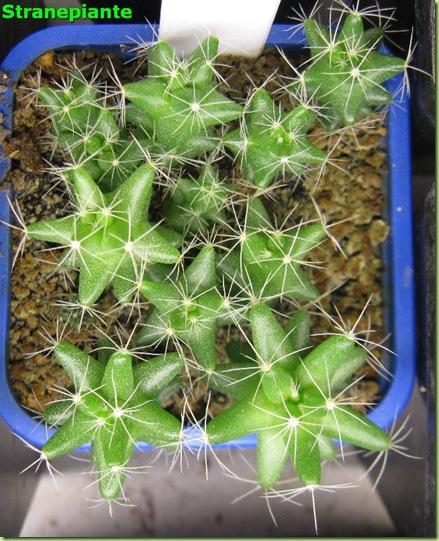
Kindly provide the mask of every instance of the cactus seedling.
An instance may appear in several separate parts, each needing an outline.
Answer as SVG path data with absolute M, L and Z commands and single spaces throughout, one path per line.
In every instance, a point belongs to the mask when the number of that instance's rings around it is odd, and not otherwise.
M 189 347 L 199 364 L 209 371 L 214 370 L 216 363 L 216 330 L 220 317 L 225 313 L 224 304 L 224 299 L 217 290 L 217 281 L 215 265 L 215 254 L 213 246 L 206 244 L 186 270 L 185 269 L 175 281 L 162 282 L 144 281 L 141 290 L 143 296 L 155 306 L 143 329 L 137 334 L 137 344 L 142 345 L 149 345 L 165 339 L 179 339 Z
M 148 222 L 147 215 L 151 194 L 154 170 L 150 165 L 143 165 L 136 170 L 119 188 L 108 194 L 102 193 L 87 171 L 81 168 L 74 169 L 71 174 L 72 190 L 76 199 L 77 212 L 70 216 L 55 220 L 45 220 L 27 226 L 27 233 L 31 238 L 59 244 L 68 250 L 61 260 L 61 264 L 80 270 L 78 298 L 81 305 L 92 305 L 111 282 L 116 298 L 122 301 L 128 301 L 137 275 L 136 268 L 141 262 L 152 263 L 175 263 L 180 257 L 179 251 L 167 238 L 175 239 L 175 234 Z
M 233 184 L 219 181 L 218 174 L 211 165 L 206 165 L 201 171 L 198 179 L 179 179 L 171 197 L 164 207 L 167 224 L 174 229 L 181 232 L 202 233 L 206 232 L 209 222 L 215 222 L 220 223 L 225 221 L 224 209 L 233 190 Z
M 271 184 L 275 178 L 280 176 L 284 177 L 288 174 L 300 175 L 304 173 L 313 165 L 319 165 L 325 160 L 326 154 L 307 139 L 306 135 L 312 125 L 316 120 L 316 114 L 311 109 L 304 106 L 298 106 L 286 113 L 282 112 L 280 105 L 274 103 L 267 91 L 259 88 L 253 95 L 250 101 L 248 110 L 245 114 L 243 126 L 226 134 L 223 139 L 224 146 L 232 152 L 241 165 L 246 178 L 260 188 L 265 188 Z
M 234 362 L 231 372 L 233 380 L 226 383 L 229 393 L 239 396 L 236 403 L 209 422 L 206 430 L 210 444 L 223 443 L 255 432 L 258 436 L 258 478 L 262 487 L 271 489 L 278 480 L 289 457 L 299 478 L 304 485 L 318 485 L 320 480 L 321 461 L 336 456 L 331 437 L 371 450 L 382 451 L 389 448 L 389 436 L 352 407 L 349 399 L 343 397 L 343 390 L 351 384 L 352 375 L 365 361 L 366 352 L 351 339 L 340 336 L 329 338 L 305 355 L 304 351 L 309 345 L 309 333 L 306 314 L 298 312 L 284 329 L 276 320 L 269 307 L 261 303 L 253 307 L 249 313 L 253 342 L 252 348 L 254 369 L 249 378 L 249 359 L 239 371 L 240 360 Z M 211 378 L 211 384 L 223 390 L 228 371 L 226 364 L 220 374 Z
M 92 82 L 88 82 L 80 72 L 74 72 L 67 80 L 64 87 L 57 89 L 46 87 L 39 88 L 38 98 L 50 113 L 54 131 L 54 142 L 64 150 L 70 160 L 86 169 L 102 190 L 109 192 L 114 189 L 135 170 L 137 165 L 142 161 L 142 154 L 141 147 L 132 140 L 126 130 L 119 127 L 118 121 L 110 108 L 106 106 L 96 86 Z
M 195 52 L 189 61 L 178 61 L 169 45 L 161 42 L 152 50 L 149 64 L 152 71 L 149 77 L 141 81 L 130 83 L 124 86 L 124 96 L 133 104 L 127 108 L 127 118 L 129 122 L 143 129 L 150 138 L 149 150 L 160 155 L 167 155 L 172 165 L 172 158 L 182 157 L 186 159 L 194 158 L 214 149 L 217 145 L 217 139 L 214 128 L 241 117 L 243 107 L 221 95 L 213 81 L 213 59 L 216 53 L 217 42 L 211 38 Z
M 268 300 L 281 297 L 286 297 L 299 300 L 314 300 L 318 297 L 319 293 L 309 276 L 301 267 L 306 264 L 305 260 L 308 253 L 322 242 L 325 237 L 324 227 L 320 224 L 312 224 L 302 225 L 285 232 L 275 230 L 264 206 L 258 198 L 249 198 L 244 230 L 239 234 L 240 247 L 232 250 L 225 256 L 219 256 L 219 266 L 229 281 L 236 282 L 238 286 L 245 288 L 246 281 L 250 280 L 254 292 L 258 293 L 259 298 Z
M 185 88 L 167 93 L 165 86 L 158 81 L 149 79 L 125 85 L 125 96 L 136 105 L 141 112 L 141 116 L 127 116 L 128 120 L 135 123 L 140 121 L 140 125 L 151 138 L 152 142 L 151 148 L 157 153 L 181 156 L 187 159 L 197 157 L 215 148 L 217 144 L 214 127 L 224 124 L 239 117 L 242 111 L 241 106 L 227 99 L 214 89 L 209 91 L 197 88 L 189 89 Z
M 154 78 L 165 84 L 167 90 L 174 90 L 184 88 L 191 88 L 195 87 L 212 89 L 214 82 L 214 78 L 216 74 L 214 63 L 218 54 L 219 42 L 217 38 L 213 36 L 208 36 L 200 45 L 188 58 L 184 59 L 179 58 L 172 47 L 168 42 L 160 40 L 152 47 L 149 49 L 148 58 L 148 72 L 149 76 Z
M 380 53 L 376 50 L 383 34 L 382 30 L 376 27 L 365 31 L 361 14 L 349 13 L 338 33 L 333 33 L 311 18 L 304 22 L 304 29 L 311 52 L 310 66 L 305 69 L 300 79 L 292 85 L 303 85 L 307 94 L 315 99 L 318 104 L 324 106 L 330 119 L 329 127 L 333 128 L 353 124 L 363 116 L 371 113 L 374 107 L 385 105 L 391 102 L 392 96 L 383 86 L 384 81 L 405 70 L 405 61 L 400 58 Z
M 128 352 L 115 351 L 105 365 L 67 342 L 60 342 L 54 349 L 55 357 L 72 379 L 75 391 L 47 407 L 44 417 L 49 426 L 60 425 L 55 433 L 51 436 L 42 449 L 43 456 L 49 460 L 68 454 L 80 445 L 92 442 L 92 459 L 96 469 L 101 494 L 105 500 L 116 500 L 123 492 L 123 483 L 133 449 L 139 441 L 170 449 L 177 448 L 181 437 L 181 425 L 178 419 L 158 405 L 157 401 L 160 391 L 172 381 L 182 370 L 183 362 L 176 352 L 133 366 L 132 357 Z

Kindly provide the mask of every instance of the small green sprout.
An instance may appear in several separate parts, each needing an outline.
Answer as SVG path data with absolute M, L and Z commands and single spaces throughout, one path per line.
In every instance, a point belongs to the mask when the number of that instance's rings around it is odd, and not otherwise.
M 226 218 L 224 211 L 233 192 L 233 184 L 219 181 L 217 171 L 210 165 L 206 165 L 201 171 L 198 179 L 179 178 L 171 197 L 164 205 L 164 212 L 168 226 L 183 233 L 189 232 L 194 233 L 206 233 L 210 223 L 224 223 Z
M 26 230 L 30 238 L 57 244 L 66 249 L 59 265 L 80 270 L 78 298 L 81 305 L 92 305 L 98 299 L 108 285 L 112 284 L 115 295 L 121 301 L 128 301 L 137 277 L 137 268 L 143 262 L 150 263 L 174 263 L 181 257 L 178 250 L 170 241 L 179 239 L 177 235 L 157 225 L 151 225 L 147 218 L 155 169 L 148 165 L 143 165 L 136 170 L 121 186 L 111 193 L 103 194 L 86 170 L 79 168 L 71 172 L 71 186 L 76 202 L 76 213 L 60 219 L 40 221 L 29 225 Z
M 313 110 L 304 106 L 297 106 L 287 113 L 283 112 L 280 105 L 274 102 L 267 91 L 259 88 L 252 96 L 247 111 L 244 116 L 244 124 L 238 129 L 226 133 L 223 139 L 224 146 L 231 151 L 242 167 L 245 178 L 261 188 L 266 188 L 278 177 L 285 178 L 288 174 L 299 176 L 307 172 L 312 166 L 321 164 L 326 159 L 326 153 L 315 146 L 306 137 L 309 130 L 316 120 L 316 115 Z
M 236 360 L 231 366 L 223 365 L 210 380 L 212 386 L 236 396 L 237 400 L 233 405 L 210 421 L 207 426 L 207 434 L 210 445 L 227 442 L 252 433 L 258 435 L 258 481 L 264 489 L 272 488 L 279 479 L 289 457 L 299 478 L 304 485 L 319 485 L 322 461 L 337 454 L 331 439 L 335 438 L 345 443 L 350 443 L 369 450 L 386 451 L 390 443 L 388 435 L 354 408 L 352 399 L 344 397 L 344 392 L 352 383 L 352 376 L 365 362 L 366 350 L 345 336 L 332 336 L 311 350 L 309 343 L 309 329 L 308 314 L 298 311 L 284 328 L 279 324 L 268 306 L 259 303 L 250 310 L 249 317 L 252 334 L 251 354 Z
M 406 61 L 394 56 L 381 54 L 377 50 L 383 36 L 383 29 L 375 27 L 365 31 L 361 14 L 349 13 L 338 33 L 324 27 L 311 18 L 304 22 L 304 29 L 311 53 L 311 61 L 298 80 L 292 84 L 292 89 L 298 85 L 304 87 L 308 96 L 313 98 L 318 104 L 326 108 L 325 115 L 330 117 L 329 128 L 352 125 L 364 116 L 370 114 L 375 107 L 389 104 L 393 96 L 382 86 L 385 81 L 405 70 Z
M 215 149 L 218 145 L 218 138 L 214 129 L 242 116 L 243 107 L 227 98 L 217 90 L 218 85 L 213 78 L 214 72 L 213 61 L 217 52 L 217 40 L 210 38 L 186 61 L 177 60 L 175 53 L 167 43 L 159 42 L 149 54 L 150 75 L 145 79 L 124 85 L 124 96 L 131 103 L 127 111 L 127 121 L 138 127 L 150 138 L 149 149 L 154 153 L 168 156 L 170 162 L 177 161 L 179 156 L 185 160 L 198 157 Z
M 238 232 L 235 244 L 239 244 L 238 248 L 231 249 L 225 256 L 218 255 L 219 266 L 228 280 L 245 290 L 248 280 L 252 285 L 252 289 L 258 298 L 269 301 L 273 299 L 285 297 L 300 300 L 314 300 L 319 296 L 319 292 L 302 266 L 314 266 L 306 261 L 308 254 L 322 242 L 326 235 L 324 228 L 320 223 L 300 224 L 295 228 L 285 231 L 276 230 L 272 225 L 266 209 L 260 200 L 256 198 L 250 198 L 248 202 L 244 228 Z
M 40 101 L 49 112 L 54 130 L 53 136 L 55 144 L 62 149 L 68 160 L 85 168 L 102 190 L 107 192 L 115 189 L 133 172 L 143 159 L 143 154 L 141 148 L 130 136 L 127 130 L 120 127 L 120 123 L 110 106 L 106 104 L 99 88 L 92 82 L 88 82 L 79 71 L 71 74 L 62 88 L 41 87 L 38 92 L 38 97 Z
M 215 368 L 217 355 L 216 350 L 216 330 L 222 316 L 226 315 L 226 310 L 224 306 L 224 297 L 217 291 L 217 280 L 215 264 L 215 252 L 213 246 L 205 245 L 186 270 L 185 269 L 175 281 L 170 276 L 166 282 L 144 281 L 141 290 L 145 298 L 153 304 L 154 309 L 137 336 L 137 345 L 152 345 L 164 340 L 180 340 L 189 347 L 199 365 L 210 371 Z
M 41 450 L 46 460 L 51 460 L 69 453 L 81 445 L 92 442 L 92 459 L 95 466 L 101 494 L 103 498 L 110 501 L 115 500 L 123 493 L 123 485 L 126 475 L 130 470 L 128 465 L 134 448 L 141 442 L 171 450 L 177 448 L 181 439 L 181 422 L 156 403 L 161 390 L 181 373 L 183 362 L 178 353 L 170 353 L 133 366 L 132 356 L 127 352 L 115 351 L 105 365 L 67 342 L 60 342 L 54 349 L 55 357 L 73 381 L 74 391 L 64 393 L 61 399 L 51 404 L 45 411 L 44 418 L 50 426 L 59 426 Z

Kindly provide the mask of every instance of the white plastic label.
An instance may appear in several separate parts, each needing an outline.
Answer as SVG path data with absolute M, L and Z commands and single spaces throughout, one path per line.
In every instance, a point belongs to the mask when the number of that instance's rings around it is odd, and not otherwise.
M 209 34 L 219 38 L 221 53 L 243 56 L 255 57 L 260 54 L 264 46 L 281 0 L 162 0 L 160 23 L 160 38 L 170 42 L 180 56 L 188 56 Z

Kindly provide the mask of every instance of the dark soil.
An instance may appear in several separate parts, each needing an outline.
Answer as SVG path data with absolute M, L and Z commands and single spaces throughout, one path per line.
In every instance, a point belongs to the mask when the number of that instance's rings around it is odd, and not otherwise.
M 344 321 L 354 324 L 372 293 L 373 297 L 366 313 L 358 325 L 358 330 L 364 330 L 370 325 L 375 331 L 371 339 L 378 343 L 383 337 L 383 301 L 381 293 L 381 278 L 382 274 L 381 245 L 388 235 L 388 227 L 383 218 L 383 177 L 386 173 L 386 157 L 381 145 L 385 129 L 381 115 L 376 115 L 367 126 L 328 137 L 324 136 L 322 128 L 316 128 L 312 135 L 317 145 L 335 147 L 332 155 L 336 166 L 329 166 L 317 185 L 315 177 L 307 179 L 292 190 L 293 183 L 276 191 L 276 203 L 267 198 L 267 202 L 280 223 L 294 205 L 299 204 L 295 215 L 315 218 L 316 211 L 309 197 L 311 192 L 328 223 L 339 223 L 329 230 L 347 257 L 336 251 L 330 239 L 319 249 L 318 258 L 323 268 L 311 271 L 321 292 L 335 290 L 321 299 L 321 305 L 336 318 L 335 304 Z M 57 398 L 59 387 L 69 387 L 68 378 L 52 356 L 43 350 L 51 345 L 43 335 L 56 336 L 68 316 L 55 302 L 74 300 L 74 288 L 60 271 L 56 270 L 57 252 L 34 241 L 25 244 L 22 256 L 17 258 L 12 277 L 9 375 L 13 388 L 22 404 L 34 412 L 41 412 L 47 403 Z M 25 71 L 17 88 L 14 112 L 14 132 L 5 143 L 5 152 L 12 160 L 12 168 L 6 179 L 26 223 L 65 215 L 66 195 L 54 187 L 54 181 L 46 171 L 49 159 L 53 162 L 48 147 L 51 123 L 43 109 L 36 106 L 32 91 L 39 77 L 42 85 L 51 84 L 51 79 L 60 80 L 72 59 L 72 53 L 46 53 Z M 244 98 L 253 84 L 245 73 L 249 73 L 254 84 L 259 85 L 277 69 L 279 74 L 290 74 L 290 69 L 275 52 L 266 51 L 258 60 L 228 58 L 224 60 L 231 67 L 220 67 L 230 86 L 223 89 L 235 99 Z M 88 350 L 96 347 L 99 334 L 90 321 L 78 331 L 76 326 L 69 324 L 70 336 L 74 343 Z M 354 391 L 360 400 L 373 402 L 380 396 L 375 372 L 367 367 L 362 371 L 366 376 Z M 125 64 L 111 56 L 122 83 L 146 75 L 146 63 L 139 67 L 137 63 Z M 82 68 L 94 62 L 105 69 L 109 66 L 109 56 L 82 51 L 76 55 L 76 64 Z M 196 416 L 202 416 L 206 406 L 204 385 L 197 385 L 192 400 Z M 315 315 L 313 331 L 316 335 L 334 330 L 327 319 Z M 228 397 L 215 393 L 210 402 L 210 414 L 214 414 L 228 404 Z M 177 414 L 182 404 L 182 396 L 174 395 L 166 403 Z M 104 313 L 111 307 L 113 300 L 110 292 L 99 302 L 99 310 Z M 266 88 L 271 91 L 279 90 L 279 79 L 275 78 Z M 19 246 L 20 232 L 12 230 L 14 247 Z M 100 326 L 113 325 L 114 321 L 104 315 Z M 223 349 L 225 331 L 220 331 L 218 348 Z M 231 173 L 239 181 L 242 176 L 238 166 Z M 291 312 L 291 306 L 284 305 L 285 314 Z M 75 281 L 75 275 L 71 272 L 70 280 Z

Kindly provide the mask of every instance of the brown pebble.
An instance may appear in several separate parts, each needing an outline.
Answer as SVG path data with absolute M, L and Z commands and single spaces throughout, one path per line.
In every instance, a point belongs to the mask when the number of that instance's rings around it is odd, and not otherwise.
M 371 242 L 372 246 L 377 246 L 382 243 L 388 236 L 390 230 L 389 225 L 382 220 L 383 219 L 378 219 L 373 222 L 369 230 L 369 235 Z
M 38 58 L 36 62 L 39 67 L 46 68 L 46 69 L 52 67 L 54 63 L 54 51 L 50 51 L 45 53 Z

